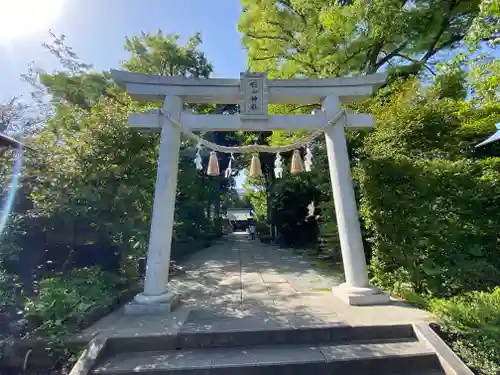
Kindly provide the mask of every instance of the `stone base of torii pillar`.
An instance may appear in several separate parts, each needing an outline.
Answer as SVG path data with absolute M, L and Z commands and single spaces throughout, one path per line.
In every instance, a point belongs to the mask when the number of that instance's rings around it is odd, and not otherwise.
M 124 314 L 129 315 L 144 315 L 162 313 L 168 313 L 174 310 L 180 304 L 180 296 L 172 291 L 159 296 L 147 296 L 142 293 L 137 295 L 135 298 L 124 306 Z
M 370 286 L 364 288 L 360 287 L 351 287 L 344 283 L 340 285 L 332 288 L 332 292 L 334 296 L 338 298 L 345 303 L 350 306 L 361 306 L 384 305 L 388 304 L 390 301 L 390 297 L 388 293 L 382 291 L 376 287 Z

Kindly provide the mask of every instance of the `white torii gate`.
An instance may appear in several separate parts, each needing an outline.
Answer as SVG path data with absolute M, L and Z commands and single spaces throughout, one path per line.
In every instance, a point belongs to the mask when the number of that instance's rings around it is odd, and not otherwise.
M 366 98 L 385 82 L 386 74 L 376 74 L 358 77 L 319 79 L 268 80 L 265 73 L 242 73 L 240 79 L 205 79 L 148 75 L 112 70 L 111 74 L 116 81 L 125 85 L 128 92 L 133 99 L 162 102 L 171 119 L 192 131 L 226 131 L 315 130 L 322 127 L 342 109 L 340 104 Z M 161 310 L 168 312 L 177 301 L 176 294 L 168 290 L 168 277 L 178 169 L 181 129 L 174 125 L 156 109 L 147 114 L 131 114 L 128 119 L 131 126 L 143 129 L 156 129 L 161 131 L 157 176 L 143 293 L 138 294 L 128 310 L 130 314 Z M 365 114 L 348 114 L 333 125 L 325 130 L 326 145 L 346 282 L 332 289 L 334 294 L 350 305 L 384 304 L 389 302 L 389 295 L 370 285 L 368 277 L 358 214 L 356 205 L 344 128 L 354 129 L 373 127 L 373 117 Z M 240 115 L 199 115 L 182 109 L 185 103 L 240 104 Z M 323 111 L 318 111 L 311 115 L 268 115 L 268 104 L 303 104 L 322 103 Z

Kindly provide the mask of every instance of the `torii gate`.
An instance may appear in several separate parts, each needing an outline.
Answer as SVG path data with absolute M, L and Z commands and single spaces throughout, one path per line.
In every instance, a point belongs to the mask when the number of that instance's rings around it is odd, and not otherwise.
M 376 74 L 359 77 L 324 79 L 312 79 L 268 80 L 265 73 L 241 73 L 240 79 L 205 79 L 148 75 L 112 70 L 111 74 L 116 81 L 126 85 L 126 89 L 133 99 L 163 102 L 165 111 L 169 113 L 171 119 L 194 131 L 226 131 L 315 130 L 323 126 L 339 112 L 342 103 L 366 98 L 385 82 L 386 74 Z M 136 296 L 129 313 L 140 313 L 160 310 L 169 311 L 177 300 L 175 294 L 168 290 L 168 279 L 181 133 L 181 129 L 170 122 L 159 110 L 144 114 L 131 114 L 128 119 L 131 126 L 143 129 L 156 129 L 161 132 L 157 176 L 144 286 L 144 291 Z M 360 114 L 349 114 L 325 131 L 326 145 L 346 282 L 332 289 L 334 294 L 350 305 L 384 304 L 389 302 L 389 295 L 370 285 L 369 282 L 344 130 L 373 127 L 372 115 Z M 199 115 L 182 109 L 185 103 L 240 104 L 240 115 Z M 301 104 L 322 103 L 323 110 L 309 115 L 268 115 L 268 104 Z

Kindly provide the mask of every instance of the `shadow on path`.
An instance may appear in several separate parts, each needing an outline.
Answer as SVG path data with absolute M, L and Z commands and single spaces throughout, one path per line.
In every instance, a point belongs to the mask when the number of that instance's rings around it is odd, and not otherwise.
M 430 318 L 429 314 L 399 302 L 384 306 L 352 307 L 335 298 L 330 291 L 331 287 L 343 282 L 343 276 L 316 269 L 303 257 L 292 250 L 248 240 L 246 233 L 234 233 L 215 245 L 194 254 L 182 263 L 185 271 L 175 275 L 169 283 L 169 289 L 181 295 L 181 305 L 174 312 L 155 315 L 127 316 L 120 309 L 84 331 L 83 335 L 90 335 L 98 331 L 106 335 L 130 336 L 174 334 L 182 330 L 213 331 L 256 330 L 275 328 L 344 325 L 381 325 L 422 322 Z

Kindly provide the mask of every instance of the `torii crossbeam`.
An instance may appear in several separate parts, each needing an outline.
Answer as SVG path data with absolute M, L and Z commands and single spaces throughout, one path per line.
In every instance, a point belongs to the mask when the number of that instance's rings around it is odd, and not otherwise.
M 158 76 L 111 70 L 114 80 L 124 85 L 132 99 L 162 102 L 171 119 L 194 131 L 228 131 L 315 130 L 322 127 L 338 113 L 342 104 L 368 97 L 379 87 L 385 83 L 386 74 L 376 74 L 358 77 L 314 79 L 268 80 L 265 73 L 242 73 L 239 80 L 231 79 L 210 79 Z M 159 309 L 170 310 L 177 298 L 168 288 L 168 279 L 181 131 L 157 110 L 147 113 L 129 115 L 129 123 L 135 128 L 161 131 L 158 167 L 144 287 L 144 292 L 136 296 L 135 302 L 126 309 L 129 313 L 151 312 Z M 356 129 L 373 127 L 373 117 L 365 114 L 349 114 L 325 131 L 326 145 L 346 282 L 332 289 L 335 294 L 350 305 L 384 304 L 389 302 L 389 295 L 369 284 L 359 220 L 355 199 L 344 128 Z M 184 103 L 240 104 L 240 115 L 199 115 L 183 110 Z M 268 104 L 308 104 L 321 103 L 323 110 L 311 115 L 268 115 Z

